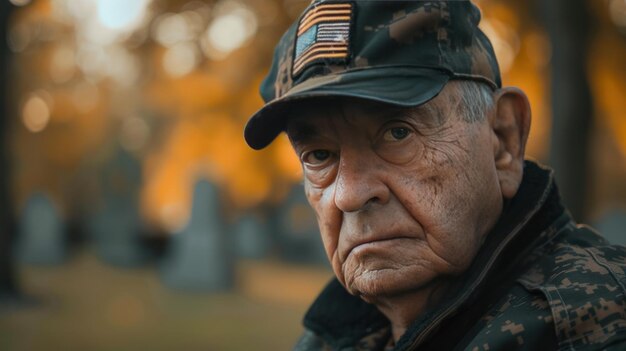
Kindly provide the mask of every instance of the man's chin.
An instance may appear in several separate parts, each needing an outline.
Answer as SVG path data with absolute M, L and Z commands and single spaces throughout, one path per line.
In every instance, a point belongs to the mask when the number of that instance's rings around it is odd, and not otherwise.
M 381 269 L 377 270 L 372 270 L 364 272 L 352 279 L 346 280 L 346 288 L 350 294 L 361 297 L 365 301 L 369 303 L 374 303 L 379 300 L 403 295 L 417 291 L 429 285 L 433 278 L 428 274 L 414 274 L 406 275 L 410 272 L 405 272 L 395 269 Z M 411 279 L 407 279 L 407 277 L 415 277 Z

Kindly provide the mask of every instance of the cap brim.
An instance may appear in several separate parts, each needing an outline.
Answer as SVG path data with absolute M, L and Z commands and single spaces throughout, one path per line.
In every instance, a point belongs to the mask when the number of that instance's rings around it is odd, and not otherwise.
M 430 100 L 438 95 L 450 78 L 450 74 L 445 71 L 435 69 L 419 67 L 378 67 L 351 71 L 311 78 L 296 86 L 280 98 L 270 102 L 254 114 L 245 126 L 244 137 L 249 146 L 254 149 L 259 150 L 270 144 L 285 128 L 289 115 L 287 111 L 294 103 L 303 99 L 326 97 L 347 97 L 363 99 L 405 107 L 418 106 Z

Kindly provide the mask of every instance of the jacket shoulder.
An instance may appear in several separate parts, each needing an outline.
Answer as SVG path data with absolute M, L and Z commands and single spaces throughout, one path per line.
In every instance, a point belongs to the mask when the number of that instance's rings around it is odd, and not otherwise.
M 298 341 L 293 350 L 296 351 L 323 351 L 340 350 L 361 351 L 382 350 L 387 348 L 391 339 L 391 331 L 387 326 L 378 330 L 370 332 L 362 338 L 354 345 L 349 344 L 341 346 L 328 344 L 324 339 L 314 332 L 308 329 L 306 329 Z
M 590 228 L 570 223 L 553 239 L 535 250 L 532 255 L 537 260 L 517 281 L 530 292 L 541 294 L 548 304 L 553 320 L 559 348 L 566 350 L 593 350 L 605 348 L 609 345 L 626 340 L 626 247 L 610 245 L 597 233 Z
M 333 349 L 320 337 L 312 331 L 307 329 L 304 332 L 299 339 L 293 349 L 293 351 L 329 351 Z

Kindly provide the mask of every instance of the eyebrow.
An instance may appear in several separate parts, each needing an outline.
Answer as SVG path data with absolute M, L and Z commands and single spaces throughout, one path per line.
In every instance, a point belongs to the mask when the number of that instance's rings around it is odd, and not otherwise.
M 440 117 L 436 107 L 425 104 L 422 105 L 413 107 L 395 106 L 391 106 L 381 107 L 379 112 L 375 118 L 385 121 L 391 120 L 395 118 L 400 118 L 404 119 L 408 118 L 421 119 L 430 114 L 435 114 L 436 119 Z M 315 137 L 319 136 L 320 132 L 316 126 L 303 118 L 298 118 L 298 119 L 287 124 L 285 131 L 292 144 L 297 145 L 313 140 Z
M 437 124 L 441 124 L 443 118 L 442 111 L 438 107 L 431 104 L 426 103 L 415 107 L 402 108 L 396 111 L 403 118 L 412 118 L 417 122 L 422 123 L 428 125 Z
M 399 106 L 393 107 L 388 111 L 381 115 L 381 119 L 385 120 L 390 120 L 395 118 L 408 119 L 415 119 L 423 121 L 426 116 L 433 115 L 438 116 L 438 112 L 436 108 L 427 104 L 423 104 L 419 106 L 409 107 Z

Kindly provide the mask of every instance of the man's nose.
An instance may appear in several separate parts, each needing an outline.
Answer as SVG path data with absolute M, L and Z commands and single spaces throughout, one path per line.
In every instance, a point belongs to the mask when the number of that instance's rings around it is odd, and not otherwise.
M 373 155 L 362 155 L 358 158 L 353 155 L 343 154 L 340 159 L 336 178 L 334 199 L 336 207 L 344 212 L 355 212 L 366 209 L 374 204 L 384 204 L 389 201 L 390 193 L 389 188 L 381 177 L 382 173 L 378 165 L 372 159 Z

